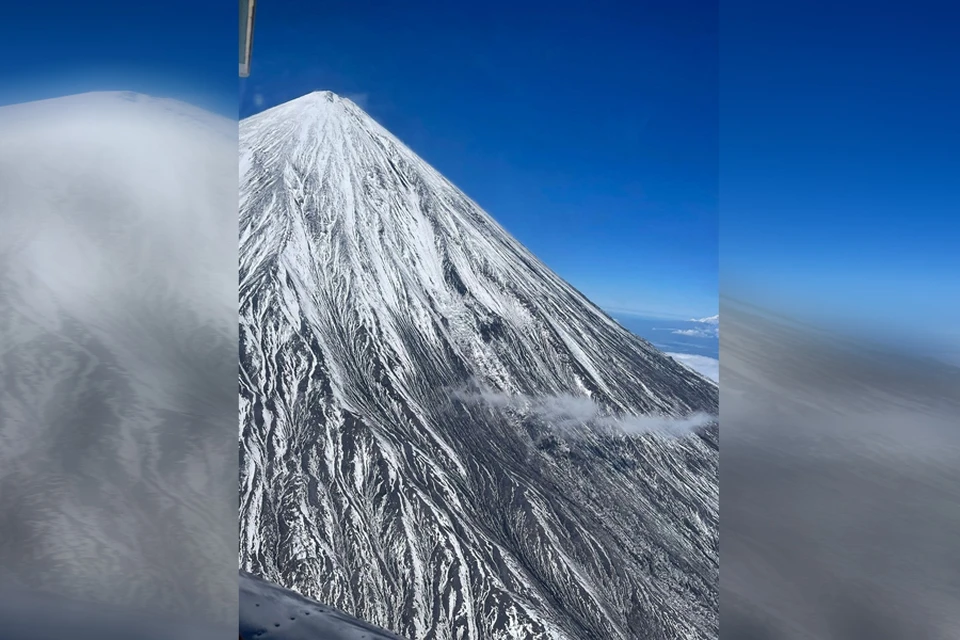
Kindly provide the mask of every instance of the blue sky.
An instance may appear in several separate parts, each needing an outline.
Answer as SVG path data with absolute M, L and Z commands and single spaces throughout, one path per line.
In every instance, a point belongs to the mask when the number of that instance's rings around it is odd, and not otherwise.
M 922 330 L 960 339 L 960 79 L 956 27 L 959 10 L 947 3 L 764 3 L 735 1 L 721 5 L 720 172 L 721 283 L 724 293 L 741 292 L 807 313 L 857 320 L 895 329 Z
M 232 4 L 229 11 L 213 3 L 172 0 L 161 2 L 52 2 L 42 0 L 35 2 L 14 2 L 5 4 L 3 36 L 0 40 L 0 105 L 100 90 L 123 90 L 181 99 L 224 115 L 237 117 L 237 18 Z
M 556 271 L 601 305 L 651 314 L 686 318 L 713 315 L 717 309 L 717 142 L 717 3 L 681 1 L 668 3 L 569 2 L 547 11 L 539 4 L 496 1 L 481 4 L 426 2 L 400 3 L 290 0 L 258 6 L 251 78 L 241 82 L 241 117 L 318 89 L 328 89 L 352 98 L 474 199 Z

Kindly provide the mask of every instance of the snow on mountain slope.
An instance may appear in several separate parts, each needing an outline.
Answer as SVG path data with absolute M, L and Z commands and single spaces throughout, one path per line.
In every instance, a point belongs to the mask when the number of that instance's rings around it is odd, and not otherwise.
M 56 595 L 119 606 L 149 606 L 155 611 L 232 623 L 236 605 L 235 575 L 228 571 L 237 549 L 224 530 L 235 514 L 236 495 L 225 491 L 234 479 L 235 451 L 223 445 L 235 429 L 232 379 L 236 364 L 235 285 L 236 123 L 182 103 L 126 93 L 93 93 L 0 108 L 0 401 L 0 577 Z
M 630 436 L 607 426 L 639 416 L 680 417 L 717 411 L 717 386 L 626 331 L 548 269 L 469 199 L 350 101 L 319 91 L 243 120 L 240 135 L 241 564 L 246 569 L 412 639 L 715 638 L 718 627 L 718 429 L 715 424 L 677 437 L 648 432 Z M 587 425 L 595 414 L 608 419 Z

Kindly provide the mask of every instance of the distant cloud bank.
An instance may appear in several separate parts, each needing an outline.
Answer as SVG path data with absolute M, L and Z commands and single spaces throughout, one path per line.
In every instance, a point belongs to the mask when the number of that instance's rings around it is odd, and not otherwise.
M 699 355 L 680 353 L 667 353 L 667 355 L 675 359 L 685 366 L 697 372 L 715 382 L 719 383 L 719 360 L 710 357 Z
M 679 329 L 672 332 L 677 335 L 681 335 L 706 338 L 714 338 L 719 337 L 719 314 L 705 318 L 699 319 L 692 319 L 689 321 L 702 326 L 686 329 Z

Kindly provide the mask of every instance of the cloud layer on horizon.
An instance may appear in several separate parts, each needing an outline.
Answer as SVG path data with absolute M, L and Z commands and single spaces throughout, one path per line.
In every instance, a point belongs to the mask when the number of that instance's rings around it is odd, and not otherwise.
M 719 371 L 720 363 L 718 359 L 700 355 L 673 352 L 665 354 L 678 361 L 682 364 L 706 377 L 714 382 L 719 383 Z

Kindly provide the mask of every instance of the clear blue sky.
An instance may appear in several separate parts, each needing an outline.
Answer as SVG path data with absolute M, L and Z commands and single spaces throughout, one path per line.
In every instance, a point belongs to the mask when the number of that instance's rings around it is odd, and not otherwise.
M 38 0 L 26 2 L 5 2 L 0 38 L 0 104 L 9 104 L 90 91 L 121 90 L 181 99 L 230 117 L 237 115 L 238 21 L 235 5 L 183 0 L 136 2 L 101 1 L 75 2 Z
M 960 60 L 957 29 L 960 12 L 955 3 L 823 3 L 767 3 L 732 0 L 721 10 L 720 171 L 721 284 L 725 293 L 743 289 L 797 308 L 853 318 L 873 318 L 885 324 L 953 334 L 960 343 Z
M 712 315 L 717 311 L 718 20 L 716 2 L 564 2 L 554 6 L 501 0 L 483 3 L 328 1 L 287 0 L 258 6 L 251 78 L 241 82 L 241 117 L 322 88 L 350 97 L 473 198 L 556 271 L 603 306 L 685 318 Z

